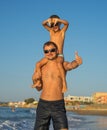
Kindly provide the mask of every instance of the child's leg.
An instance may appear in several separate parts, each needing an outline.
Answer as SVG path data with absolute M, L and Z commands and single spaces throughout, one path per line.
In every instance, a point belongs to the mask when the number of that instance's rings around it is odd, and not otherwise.
M 33 83 L 32 88 L 41 87 L 42 86 L 41 79 L 42 78 L 38 77 L 38 73 L 35 72 L 32 77 L 32 79 Z
M 38 86 L 39 87 L 43 86 L 42 85 L 41 80 L 42 75 L 41 74 L 41 67 L 45 65 L 48 61 L 46 58 L 41 59 L 38 63 L 37 61 L 36 66 L 34 73 L 32 77 L 33 84 L 32 87 L 34 88 Z
M 63 93 L 67 91 L 67 87 L 66 78 L 65 72 L 63 66 L 64 58 L 60 56 L 59 55 L 57 59 L 58 65 L 58 66 L 62 79 L 63 84 L 62 89 L 62 91 Z
M 35 72 L 36 74 L 35 79 L 38 79 L 36 80 L 41 79 L 41 67 L 43 67 L 46 63 L 47 65 L 48 60 L 45 58 L 41 59 L 40 61 L 36 63 L 36 67 Z

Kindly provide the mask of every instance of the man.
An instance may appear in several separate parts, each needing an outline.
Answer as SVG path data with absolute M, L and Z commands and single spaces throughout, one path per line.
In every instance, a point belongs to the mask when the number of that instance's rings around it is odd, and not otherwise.
M 53 124 L 54 130 L 68 130 L 68 124 L 67 120 L 65 107 L 64 100 L 64 95 L 62 91 L 62 86 L 63 88 L 62 82 L 62 78 L 61 78 L 57 63 L 56 61 L 59 53 L 56 44 L 53 42 L 49 41 L 45 43 L 43 48 L 45 57 L 46 58 L 48 59 L 48 63 L 41 68 L 42 74 L 42 87 L 38 86 L 36 86 L 36 88 L 38 91 L 42 90 L 40 97 L 39 103 L 38 104 L 36 116 L 36 120 L 34 130 L 49 130 L 50 120 L 51 118 L 53 122 Z M 80 58 L 76 52 L 75 60 L 71 62 L 68 62 L 64 61 L 63 64 L 65 72 L 69 70 L 70 70 L 77 68 L 81 63 L 82 65 L 82 61 L 81 56 Z M 35 75 L 34 73 L 33 77 Z

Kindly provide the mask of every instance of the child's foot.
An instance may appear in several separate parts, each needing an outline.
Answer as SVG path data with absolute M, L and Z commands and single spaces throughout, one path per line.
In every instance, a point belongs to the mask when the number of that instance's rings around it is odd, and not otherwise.
M 33 88 L 37 88 L 37 87 L 41 88 L 42 86 L 42 84 L 40 80 L 35 80 L 37 81 L 33 81 L 32 89 Z
M 32 80 L 36 82 L 36 81 L 41 79 L 41 75 L 37 72 L 33 74 L 35 75 L 32 76 Z

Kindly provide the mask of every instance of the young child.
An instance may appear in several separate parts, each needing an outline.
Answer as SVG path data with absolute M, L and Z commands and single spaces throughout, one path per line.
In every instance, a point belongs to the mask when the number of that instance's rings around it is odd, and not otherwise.
M 56 15 L 51 15 L 53 16 L 49 16 L 51 17 L 47 19 L 48 20 L 43 21 L 42 26 L 43 24 L 44 28 L 48 30 L 50 34 L 50 41 L 54 42 L 57 45 L 59 54 L 58 55 L 57 61 L 59 70 L 62 78 L 63 86 L 62 92 L 65 92 L 67 90 L 67 86 L 66 81 L 65 74 L 62 63 L 63 63 L 64 59 L 63 52 L 64 41 L 65 37 L 65 33 L 69 25 L 68 21 L 60 19 L 60 17 Z M 33 82 L 33 86 L 31 87 L 37 87 L 37 86 L 41 87 L 42 86 L 41 77 L 41 70 L 40 70 L 42 66 L 43 66 L 49 61 L 45 58 L 43 58 L 43 59 L 38 62 L 37 62 L 35 71 L 32 77 Z M 63 27 L 62 28 L 60 27 L 63 23 Z

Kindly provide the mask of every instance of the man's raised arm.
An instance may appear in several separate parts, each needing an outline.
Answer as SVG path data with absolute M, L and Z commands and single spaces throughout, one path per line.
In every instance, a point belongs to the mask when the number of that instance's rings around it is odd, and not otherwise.
M 66 62 L 65 60 L 64 65 L 65 72 L 66 71 L 68 71 L 76 68 L 82 64 L 82 59 L 78 54 L 78 52 L 75 52 L 75 60 L 74 60 L 71 62 Z

